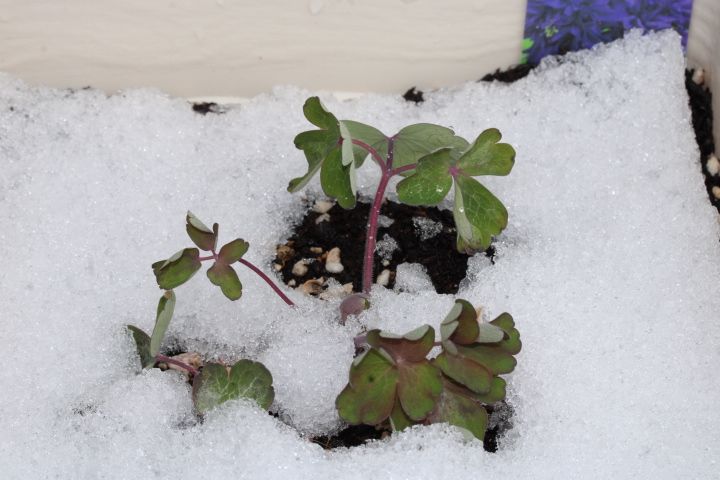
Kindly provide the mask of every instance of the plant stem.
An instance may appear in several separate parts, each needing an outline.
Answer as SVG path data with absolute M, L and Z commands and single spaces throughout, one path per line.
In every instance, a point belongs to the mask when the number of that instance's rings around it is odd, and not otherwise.
M 363 260 L 363 268 L 362 287 L 364 293 L 369 294 L 370 292 L 373 280 L 374 255 L 377 239 L 377 228 L 379 215 L 387 186 L 390 179 L 394 174 L 392 168 L 394 144 L 394 137 L 388 138 L 388 153 L 387 162 L 381 163 L 382 171 L 382 175 L 376 191 L 373 203 L 370 210 L 367 224 L 365 248 Z
M 369 145 L 359 140 L 353 139 L 352 142 L 353 144 L 361 147 L 371 154 L 372 156 L 382 169 L 385 170 L 387 167 L 385 161 L 375 149 Z
M 237 261 L 241 263 L 249 268 L 263 279 L 287 305 L 292 306 L 296 306 L 280 289 L 267 275 L 254 265 L 250 262 L 242 258 Z
M 156 355 L 156 362 L 160 362 L 174 365 L 179 367 L 189 372 L 194 376 L 198 374 L 198 370 L 191 366 L 185 363 L 167 356 L 163 355 Z

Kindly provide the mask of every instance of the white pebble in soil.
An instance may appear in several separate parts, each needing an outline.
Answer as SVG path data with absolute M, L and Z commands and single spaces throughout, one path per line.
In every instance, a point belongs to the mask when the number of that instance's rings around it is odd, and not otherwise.
M 338 247 L 333 247 L 327 254 L 325 265 L 325 270 L 330 273 L 339 273 L 344 270 L 344 266 L 341 262 L 341 249 Z
M 375 283 L 382 286 L 386 286 L 389 284 L 391 272 L 389 269 L 383 269 L 378 275 Z
M 720 171 L 720 162 L 714 153 L 709 156 L 706 164 L 706 168 L 708 172 L 711 176 L 717 176 Z

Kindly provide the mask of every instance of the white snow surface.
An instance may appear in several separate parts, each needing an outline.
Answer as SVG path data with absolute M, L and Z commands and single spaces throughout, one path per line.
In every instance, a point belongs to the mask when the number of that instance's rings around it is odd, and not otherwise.
M 337 301 L 325 302 L 290 291 L 299 308 L 290 310 L 250 270 L 238 270 L 245 287 L 241 301 L 230 302 L 200 274 L 177 290 L 178 302 L 167 339 L 216 359 L 250 358 L 264 362 L 274 375 L 278 420 L 246 402 L 230 402 L 209 413 L 202 424 L 195 420 L 188 386 L 177 373 L 140 369 L 125 323 L 151 330 L 159 294 L 149 264 L 191 244 L 183 229 L 188 208 L 207 223 L 219 222 L 221 242 L 240 236 L 251 242 L 248 258 L 270 274 L 274 245 L 289 235 L 292 223 L 304 214 L 303 194 L 286 193 L 287 180 L 304 173 L 307 162 L 291 141 L 298 132 L 312 128 L 302 116 L 302 103 L 312 92 L 285 86 L 221 115 L 196 115 L 184 101 L 153 90 L 133 90 L 108 97 L 95 90 L 71 91 L 29 86 L 9 76 L 0 76 L 0 253 L 5 260 L 0 275 L 0 343 L 4 360 L 0 375 L 0 468 L 4 479 L 57 478 L 405 479 L 720 478 L 719 358 L 720 254 L 718 219 L 706 196 L 683 83 L 684 61 L 677 34 L 632 35 L 617 43 L 545 63 L 529 77 L 511 85 L 476 83 L 430 93 L 419 107 L 395 95 L 370 95 L 343 103 L 321 93 L 324 104 L 340 117 L 371 123 L 389 134 L 410 123 L 429 122 L 451 126 L 468 139 L 486 128 L 497 127 L 518 152 L 511 176 L 480 178 L 509 207 L 510 225 L 498 239 L 494 266 L 482 255 L 474 256 L 459 296 L 483 305 L 489 317 L 511 311 L 524 341 L 516 371 L 509 378 L 509 401 L 514 408 L 513 425 L 493 455 L 448 425 L 417 428 L 359 448 L 327 452 L 306 440 L 309 435 L 335 432 L 340 426 L 333 401 L 346 382 L 355 336 L 363 327 L 405 332 L 425 322 L 437 326 L 455 299 L 429 290 L 402 294 L 376 286 L 370 311 L 342 328 L 337 323 Z M 361 194 L 370 196 L 379 174 L 368 164 L 360 173 Z M 320 193 L 316 178 L 306 195 Z

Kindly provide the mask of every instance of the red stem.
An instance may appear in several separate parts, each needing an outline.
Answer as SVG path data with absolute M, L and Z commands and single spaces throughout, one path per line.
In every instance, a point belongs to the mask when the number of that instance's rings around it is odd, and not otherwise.
M 281 297 L 286 304 L 290 306 L 296 306 L 279 288 L 267 275 L 254 265 L 248 261 L 242 258 L 241 257 L 238 261 L 249 268 L 258 275 L 274 290 L 277 295 Z
M 377 239 L 377 228 L 379 215 L 386 188 L 391 177 L 394 175 L 392 167 L 394 150 L 394 137 L 388 138 L 388 151 L 387 162 L 382 163 L 382 174 L 369 214 L 366 232 L 366 239 L 363 263 L 363 270 L 362 287 L 364 293 L 369 294 L 372 286 L 373 280 L 374 255 Z
M 185 363 L 167 356 L 163 355 L 156 355 L 156 362 L 166 363 L 175 365 L 189 372 L 194 376 L 198 374 L 198 370 L 191 366 Z
M 367 144 L 359 140 L 353 139 L 352 142 L 353 144 L 361 147 L 370 153 L 375 160 L 380 166 L 384 171 L 387 167 L 384 160 L 380 155 L 374 148 Z M 393 139 L 389 139 L 390 143 Z M 391 145 L 389 142 L 389 147 Z

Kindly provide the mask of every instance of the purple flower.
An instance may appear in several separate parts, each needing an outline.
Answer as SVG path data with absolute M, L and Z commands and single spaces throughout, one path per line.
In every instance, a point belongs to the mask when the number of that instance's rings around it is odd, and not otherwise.
M 625 30 L 632 28 L 641 28 L 647 30 L 655 30 L 672 27 L 679 31 L 686 41 L 692 0 L 528 0 L 525 37 L 532 41 L 532 47 L 526 52 L 528 63 L 537 64 L 544 56 L 587 48 L 597 43 L 611 41 L 622 36 Z

